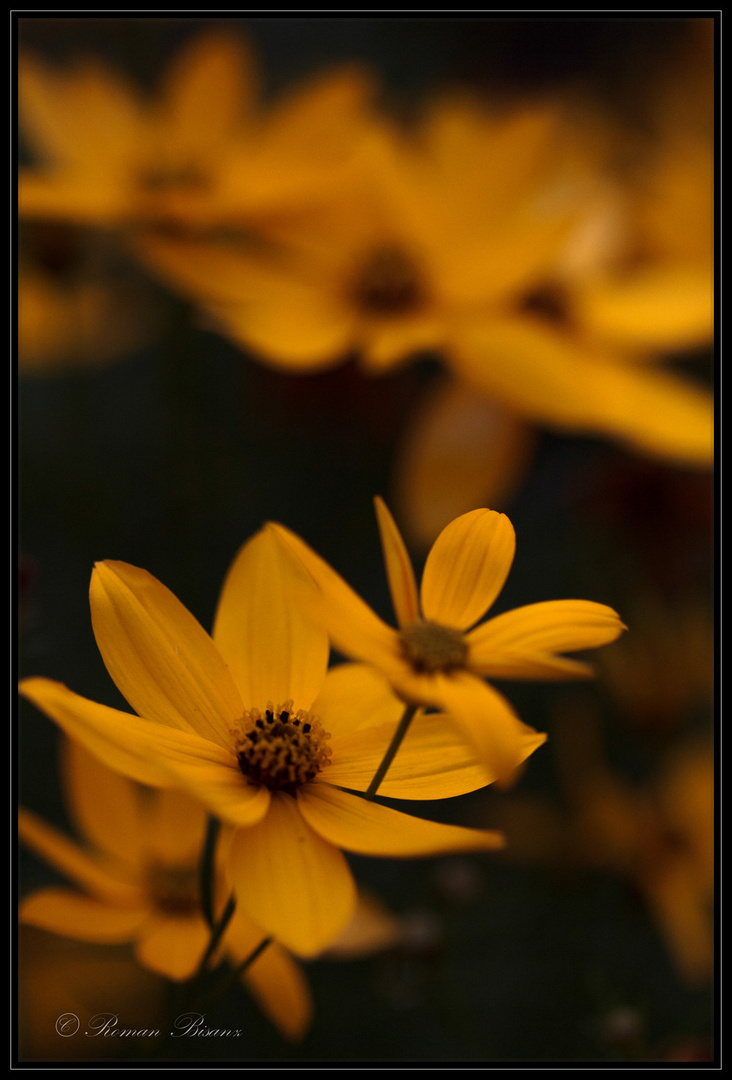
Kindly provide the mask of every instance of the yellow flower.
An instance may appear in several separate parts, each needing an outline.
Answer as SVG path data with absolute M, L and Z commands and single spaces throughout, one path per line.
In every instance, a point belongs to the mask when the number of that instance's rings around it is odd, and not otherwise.
M 504 698 L 483 678 L 578 678 L 593 674 L 589 665 L 557 654 L 604 645 L 618 637 L 624 627 L 616 613 L 606 605 L 580 600 L 551 601 L 521 607 L 474 626 L 496 599 L 510 570 L 515 548 L 514 530 L 507 516 L 482 508 L 457 518 L 441 532 L 427 557 L 419 593 L 404 543 L 386 505 L 377 497 L 376 508 L 388 579 L 399 630 L 387 626 L 318 555 L 293 533 L 278 524 L 270 526 L 320 589 L 309 604 L 314 616 L 326 627 L 335 648 L 380 670 L 404 701 L 445 710 L 493 774 L 501 777 L 511 773 L 526 756 L 527 739 L 534 750 L 546 738 L 522 724 Z
M 55 218 L 72 222 L 189 233 L 221 224 L 245 229 L 257 215 L 308 198 L 311 192 L 326 187 L 350 150 L 354 120 L 371 90 L 371 81 L 355 68 L 316 79 L 263 114 L 257 102 L 255 62 L 244 42 L 228 30 L 216 29 L 192 37 L 165 72 L 158 92 L 151 102 L 119 73 L 91 60 L 65 71 L 48 67 L 44 62 L 23 54 L 19 64 L 19 107 L 21 132 L 41 160 L 38 166 L 20 171 L 19 206 L 22 217 Z
M 340 789 L 366 790 L 392 737 L 402 708 L 379 678 L 355 664 L 326 673 L 329 648 L 326 635 L 292 601 L 291 561 L 281 554 L 275 537 L 265 530 L 243 546 L 224 583 L 212 639 L 173 594 L 147 572 L 120 562 L 100 562 L 93 572 L 90 597 L 95 636 L 109 673 L 139 717 L 88 701 L 55 682 L 37 677 L 23 680 L 20 691 L 113 769 L 151 786 L 183 788 L 231 827 L 222 837 L 226 873 L 239 905 L 254 923 L 296 953 L 314 956 L 333 940 L 354 912 L 356 893 L 352 875 L 340 848 L 360 854 L 396 857 L 425 856 L 457 850 L 489 850 L 502 846 L 501 835 L 413 818 Z M 440 798 L 472 791 L 496 778 L 479 764 L 442 717 L 432 717 L 404 743 L 381 792 L 397 798 Z M 524 757 L 536 743 L 525 740 Z
M 67 801 L 86 844 L 82 848 L 28 811 L 19 811 L 19 833 L 24 842 L 82 888 L 83 892 L 63 887 L 44 888 L 22 901 L 19 914 L 23 923 L 82 941 L 108 944 L 133 942 L 136 958 L 143 967 L 173 980 L 186 980 L 196 972 L 212 936 L 200 905 L 200 866 L 208 816 L 199 802 L 178 791 L 143 792 L 137 785 L 107 767 L 80 746 L 69 741 L 64 756 Z M 300 1038 L 311 1022 L 312 1002 L 303 971 L 281 946 L 273 941 L 245 971 L 242 979 L 270 1020 L 289 1038 Z M 242 963 L 267 936 L 237 908 L 218 952 L 226 954 L 234 965 Z M 225 896 L 216 898 L 222 908 Z
M 147 251 L 163 274 L 199 302 L 224 331 L 276 366 L 305 369 L 336 364 L 356 348 L 368 370 L 381 372 L 424 350 L 439 351 L 456 379 L 521 419 L 563 431 L 604 434 L 668 459 L 707 465 L 712 455 L 712 412 L 709 394 L 643 360 L 637 347 L 621 346 L 596 331 L 583 289 L 586 267 L 571 268 L 568 253 L 607 210 L 598 195 L 600 168 L 556 107 L 526 107 L 489 116 L 467 101 L 445 101 L 433 107 L 417 139 L 409 141 L 385 125 L 372 123 L 361 141 L 351 180 L 324 207 L 272 223 L 269 249 L 244 255 L 222 245 L 194 243 L 174 237 L 152 237 Z M 677 289 L 662 294 L 671 317 L 678 306 Z

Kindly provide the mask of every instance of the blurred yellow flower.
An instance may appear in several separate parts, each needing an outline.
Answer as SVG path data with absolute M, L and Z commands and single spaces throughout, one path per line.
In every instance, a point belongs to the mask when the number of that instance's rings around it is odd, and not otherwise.
M 356 116 L 371 92 L 371 81 L 355 67 L 320 77 L 263 113 L 258 101 L 255 61 L 242 38 L 222 28 L 196 34 L 166 69 L 157 95 L 150 101 L 121 74 L 96 61 L 85 61 L 67 70 L 55 69 L 31 55 L 22 55 L 19 64 L 19 108 L 21 133 L 41 160 L 37 166 L 20 170 L 19 205 L 21 217 L 51 218 L 101 226 L 119 226 L 141 230 L 140 243 L 146 230 L 183 234 L 222 225 L 247 229 L 255 215 L 294 201 L 297 205 L 313 191 L 326 187 L 349 150 Z
M 340 848 L 360 854 L 397 857 L 425 856 L 460 850 L 494 850 L 503 844 L 500 834 L 429 822 L 363 799 L 340 788 L 365 791 L 392 737 L 402 707 L 379 678 L 356 664 L 338 668 L 327 676 L 328 639 L 292 601 L 292 568 L 271 533 L 265 530 L 243 546 L 227 577 L 219 603 L 212 639 L 173 594 L 147 572 L 120 562 L 102 562 L 94 569 L 90 594 L 94 632 L 108 671 L 139 717 L 85 700 L 51 679 L 31 678 L 21 682 L 21 692 L 114 770 L 151 786 L 179 788 L 193 795 L 228 825 L 221 838 L 225 870 L 240 907 L 259 926 L 297 954 L 316 955 L 336 937 L 353 913 L 357 897 L 353 877 Z M 490 783 L 496 776 L 478 762 L 443 717 L 434 716 L 405 741 L 381 790 L 388 797 L 426 799 L 462 794 Z M 525 738 L 517 759 L 527 756 L 538 742 Z
M 574 821 L 579 853 L 589 863 L 610 868 L 632 880 L 642 894 L 682 975 L 692 984 L 705 982 L 711 976 L 714 961 L 713 928 L 714 858 L 714 764 L 712 750 L 704 744 L 679 744 L 663 761 L 656 777 L 643 787 L 633 787 L 620 781 L 592 752 L 582 758 L 583 776 L 570 776 L 579 764 L 581 748 L 587 748 L 587 739 L 579 737 L 571 750 L 565 746 L 566 786 L 574 805 Z
M 20 1062 L 59 1062 L 114 1058 L 128 1048 L 117 1038 L 72 1038 L 58 1032 L 57 1021 L 66 1014 L 72 1013 L 85 1019 L 115 1011 L 123 1027 L 140 1031 L 161 1030 L 165 1014 L 166 982 L 138 965 L 127 950 L 118 946 L 106 946 L 63 938 L 29 926 L 20 926 L 18 945 L 18 1058 Z M 154 1036 L 145 1042 L 154 1042 Z
M 526 742 L 534 749 L 546 739 L 521 723 L 503 697 L 484 681 L 484 677 L 519 679 L 583 678 L 593 673 L 589 665 L 557 654 L 600 646 L 616 639 L 624 628 L 617 614 L 606 605 L 580 600 L 549 601 L 519 608 L 475 625 L 500 593 L 513 561 L 516 538 L 507 516 L 482 508 L 457 518 L 441 532 L 427 557 L 419 593 L 404 542 L 386 505 L 377 497 L 376 508 L 389 585 L 399 630 L 387 626 L 318 555 L 293 533 L 278 524 L 270 526 L 319 588 L 307 604 L 315 617 L 326 628 L 335 648 L 380 670 L 405 702 L 444 709 L 493 774 L 505 778 L 527 757 Z
M 686 261 L 652 250 L 650 261 L 639 263 L 635 219 L 650 213 L 690 234 L 710 234 L 709 182 L 697 179 L 711 161 L 708 151 L 681 158 L 677 173 L 659 163 L 659 182 L 648 195 L 649 210 L 640 210 L 607 178 L 597 140 L 552 105 L 523 106 L 490 114 L 468 100 L 447 100 L 433 106 L 417 135 L 410 140 L 383 122 L 365 123 L 349 180 L 316 208 L 268 222 L 269 247 L 254 252 L 177 236 L 150 236 L 145 250 L 160 272 L 203 308 L 212 326 L 283 370 L 326 369 L 356 350 L 368 371 L 385 371 L 421 352 L 440 353 L 451 376 L 429 401 L 405 449 L 398 493 L 414 534 L 429 541 L 453 517 L 479 502 L 499 499 L 528 462 L 531 448 L 530 425 L 615 438 L 635 449 L 671 461 L 707 466 L 712 458 L 712 407 L 709 393 L 656 364 L 660 352 L 710 340 L 711 264 L 707 253 Z
M 208 817 L 200 803 L 177 791 L 146 791 L 106 766 L 80 746 L 69 741 L 64 756 L 67 801 L 85 844 L 81 847 L 28 811 L 19 811 L 19 830 L 22 841 L 82 888 L 83 892 L 63 887 L 43 888 L 21 902 L 19 914 L 22 923 L 83 941 L 107 944 L 133 942 L 136 959 L 144 968 L 174 980 L 187 980 L 197 971 L 212 935 L 203 915 L 200 895 L 202 855 Z M 273 942 L 244 971 L 243 981 L 268 1017 L 288 1039 L 301 1038 L 310 1023 L 313 1005 L 302 969 L 277 942 Z M 237 907 L 219 949 L 235 966 L 243 962 L 266 937 Z M 217 902 L 220 908 L 225 900 L 219 884 Z

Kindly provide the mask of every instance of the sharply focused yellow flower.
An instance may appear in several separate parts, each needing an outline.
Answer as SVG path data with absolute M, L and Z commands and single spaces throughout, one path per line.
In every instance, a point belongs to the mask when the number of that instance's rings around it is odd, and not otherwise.
M 220 28 L 194 35 L 169 66 L 152 101 L 122 75 L 99 62 L 87 61 L 63 71 L 25 54 L 19 62 L 19 108 L 21 133 L 41 161 L 20 171 L 19 206 L 22 217 L 47 218 L 134 230 L 142 252 L 147 231 L 190 234 L 211 228 L 250 229 L 259 214 L 302 202 L 327 187 L 352 147 L 357 117 L 371 91 L 371 81 L 356 67 L 319 77 L 265 111 L 259 106 L 254 58 L 240 36 Z
M 20 904 L 20 922 L 82 941 L 111 944 L 133 942 L 136 958 L 143 967 L 175 981 L 189 979 L 200 965 L 212 934 L 201 907 L 201 861 L 208 817 L 200 802 L 176 790 L 147 791 L 109 768 L 72 741 L 65 748 L 64 760 L 67 800 L 77 826 L 86 841 L 83 848 L 26 810 L 19 813 L 20 839 L 84 890 L 50 886 L 31 894 Z M 273 942 L 243 972 L 244 982 L 270 1020 L 289 1038 L 301 1038 L 310 1021 L 313 1006 L 304 973 L 279 943 Z M 266 936 L 237 907 L 218 951 L 235 965 L 247 959 Z M 219 907 L 226 901 L 219 884 Z
M 526 756 L 525 743 L 530 740 L 534 749 L 546 738 L 522 724 L 504 698 L 483 678 L 537 679 L 578 678 L 593 674 L 588 664 L 557 654 L 600 646 L 616 639 L 625 627 L 610 607 L 589 601 L 565 600 L 537 603 L 507 612 L 475 626 L 500 593 L 514 557 L 515 534 L 507 516 L 482 508 L 457 518 L 441 532 L 427 557 L 419 593 L 405 545 L 385 504 L 377 497 L 376 508 L 389 585 L 399 630 L 387 626 L 316 553 L 294 534 L 278 524 L 270 526 L 320 590 L 308 603 L 314 617 L 327 629 L 335 648 L 380 670 L 405 702 L 444 709 L 494 775 L 507 776 Z
M 425 821 L 369 801 L 341 789 L 366 791 L 397 726 L 401 706 L 381 679 L 356 664 L 337 668 L 326 676 L 329 647 L 326 635 L 293 601 L 293 568 L 271 532 L 264 531 L 245 544 L 234 562 L 222 590 L 212 639 L 168 589 L 146 572 L 121 562 L 102 562 L 95 567 L 90 594 L 94 632 L 108 671 L 139 717 L 88 701 L 51 679 L 31 678 L 21 682 L 21 692 L 113 769 L 151 786 L 182 788 L 230 826 L 222 835 L 222 858 L 238 904 L 254 923 L 296 953 L 316 955 L 338 935 L 352 914 L 357 897 L 352 875 L 340 848 L 359 854 L 396 857 L 425 856 L 458 850 L 490 850 L 502 846 L 500 834 Z M 478 762 L 443 716 L 428 717 L 404 743 L 380 792 L 389 797 L 427 799 L 458 795 L 491 783 L 497 776 Z M 515 760 L 528 756 L 538 741 L 526 736 Z

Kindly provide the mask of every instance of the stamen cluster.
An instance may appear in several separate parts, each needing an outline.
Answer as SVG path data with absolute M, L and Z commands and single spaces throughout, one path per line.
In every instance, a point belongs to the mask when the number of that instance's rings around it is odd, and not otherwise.
M 418 307 L 423 299 L 423 290 L 417 266 L 409 256 L 398 248 L 384 247 L 373 251 L 367 258 L 360 270 L 355 286 L 356 301 L 361 309 L 373 315 L 390 316 L 410 311 Z
M 298 787 L 314 778 L 329 762 L 331 751 L 327 744 L 330 734 L 324 731 L 317 717 L 303 710 L 294 711 L 292 700 L 276 707 L 269 701 L 263 714 L 256 708 L 248 710 L 234 730 L 235 744 L 240 770 L 251 782 L 264 785 L 271 790 L 281 790 L 292 794 Z
M 456 629 L 431 621 L 420 621 L 405 627 L 400 634 L 401 651 L 405 659 L 417 673 L 448 672 L 467 667 L 468 647 L 463 633 Z

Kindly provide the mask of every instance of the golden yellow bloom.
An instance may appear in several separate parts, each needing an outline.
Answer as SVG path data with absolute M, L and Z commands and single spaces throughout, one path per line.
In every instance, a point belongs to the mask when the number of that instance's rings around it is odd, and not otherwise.
M 133 942 L 136 958 L 143 967 L 173 980 L 186 980 L 196 973 L 212 934 L 203 916 L 200 897 L 201 860 L 208 816 L 199 802 L 176 790 L 146 791 L 108 767 L 72 741 L 65 748 L 64 759 L 67 801 L 86 844 L 82 848 L 28 811 L 19 811 L 20 839 L 82 888 L 83 892 L 63 887 L 45 888 L 28 896 L 20 905 L 20 922 L 83 941 L 107 944 Z M 313 1005 L 303 971 L 280 945 L 273 942 L 244 972 L 243 980 L 265 1013 L 287 1038 L 301 1038 L 310 1023 Z M 237 908 L 219 950 L 235 964 L 242 963 L 267 936 Z M 222 907 L 226 896 L 219 895 L 216 902 Z
M 404 701 L 445 710 L 489 769 L 497 776 L 507 776 L 527 755 L 527 742 L 533 751 L 546 738 L 522 724 L 504 698 L 483 678 L 578 678 L 593 674 L 589 665 L 557 654 L 604 645 L 618 637 L 624 627 L 616 613 L 606 605 L 580 600 L 549 601 L 515 609 L 475 626 L 497 597 L 508 575 L 515 550 L 515 533 L 507 516 L 483 508 L 456 519 L 441 532 L 427 557 L 419 593 L 404 543 L 386 505 L 377 497 L 376 508 L 388 579 L 399 630 L 387 626 L 318 555 L 293 533 L 278 524 L 270 526 L 320 589 L 309 604 L 314 616 L 326 627 L 335 648 L 380 670 Z
M 239 229 L 251 226 L 251 218 L 283 204 L 300 203 L 315 189 L 326 187 L 351 147 L 354 120 L 371 90 L 370 81 L 356 68 L 316 79 L 263 114 L 257 100 L 255 62 L 244 42 L 229 31 L 216 29 L 193 36 L 165 72 L 158 93 L 150 102 L 124 76 L 90 60 L 67 70 L 53 69 L 44 62 L 24 54 L 19 63 L 19 107 L 21 132 L 41 160 L 39 166 L 22 170 L 19 185 L 20 216 L 49 218 L 107 226 L 119 226 L 184 234 L 221 225 Z
M 607 434 L 651 454 L 707 466 L 712 455 L 712 410 L 708 394 L 647 362 L 637 343 L 620 345 L 605 332 L 585 284 L 586 266 L 572 266 L 569 254 L 608 211 L 597 191 L 605 182 L 599 167 L 557 109 L 544 105 L 488 115 L 467 101 L 445 101 L 432 108 L 417 138 L 410 141 L 383 124 L 372 123 L 361 141 L 351 182 L 316 210 L 274 223 L 268 233 L 273 245 L 266 251 L 244 255 L 222 245 L 196 243 L 174 237 L 152 237 L 147 251 L 161 271 L 202 305 L 224 331 L 278 367 L 304 369 L 334 364 L 356 349 L 369 371 L 383 371 L 424 350 L 440 351 L 452 373 L 471 388 L 524 420 L 564 431 Z M 678 281 L 670 292 L 661 288 L 671 317 L 678 308 Z M 645 322 L 658 320 L 658 299 Z
M 211 638 L 172 593 L 147 572 L 120 562 L 102 562 L 94 569 L 90 596 L 95 636 L 108 671 L 139 717 L 80 698 L 61 684 L 40 678 L 24 679 L 20 691 L 113 769 L 151 786 L 182 788 L 230 826 L 222 837 L 226 872 L 240 907 L 255 923 L 295 952 L 314 956 L 333 940 L 354 912 L 356 893 L 352 875 L 340 848 L 360 854 L 399 857 L 432 855 L 455 850 L 492 850 L 503 844 L 499 834 L 434 823 L 408 816 L 340 789 L 366 790 L 392 737 L 402 708 L 381 679 L 357 665 L 340 667 L 327 675 L 328 639 L 292 601 L 291 564 L 267 530 L 243 546 L 225 581 Z M 462 794 L 490 783 L 496 776 L 478 762 L 443 717 L 430 717 L 405 741 L 380 791 L 389 797 L 426 799 Z M 537 743 L 525 739 L 523 757 Z

